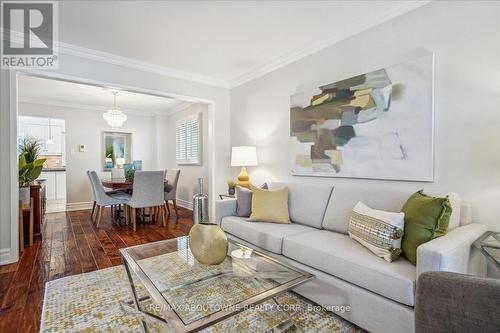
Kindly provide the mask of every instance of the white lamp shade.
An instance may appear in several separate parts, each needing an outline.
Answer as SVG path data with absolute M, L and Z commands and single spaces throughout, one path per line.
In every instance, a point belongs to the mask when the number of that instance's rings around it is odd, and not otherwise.
M 231 161 L 231 166 L 254 166 L 258 165 L 257 157 L 256 148 L 255 146 L 236 146 L 232 148 Z

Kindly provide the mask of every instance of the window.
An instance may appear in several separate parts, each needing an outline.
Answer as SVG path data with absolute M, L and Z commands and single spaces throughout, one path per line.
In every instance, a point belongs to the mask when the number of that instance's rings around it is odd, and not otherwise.
M 176 122 L 176 160 L 177 164 L 188 164 L 201 165 L 201 137 L 200 133 L 201 129 L 201 113 L 196 115 L 191 116 L 181 119 Z

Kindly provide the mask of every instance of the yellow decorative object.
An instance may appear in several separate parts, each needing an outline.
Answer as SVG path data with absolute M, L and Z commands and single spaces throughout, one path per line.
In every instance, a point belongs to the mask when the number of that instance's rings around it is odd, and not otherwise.
M 257 158 L 256 147 L 252 146 L 236 146 L 232 147 L 231 160 L 231 166 L 237 166 L 242 167 L 239 175 L 237 185 L 244 187 L 249 188 L 251 184 L 249 176 L 246 169 L 247 166 L 257 166 Z
M 252 193 L 252 212 L 247 221 L 257 221 L 266 222 L 283 223 L 287 224 L 290 223 L 288 204 L 288 188 L 286 187 L 276 190 L 266 190 L 251 186 Z
M 222 229 L 217 224 L 209 223 L 200 223 L 194 225 L 191 229 L 189 235 L 189 243 L 190 249 L 193 255 L 200 263 L 210 265 L 217 265 L 223 262 L 226 257 L 228 249 L 228 240 L 226 235 Z
M 246 167 L 242 167 L 239 176 L 238 174 L 238 178 L 237 185 L 240 186 L 248 188 L 250 188 L 251 184 L 249 175 L 246 169 Z

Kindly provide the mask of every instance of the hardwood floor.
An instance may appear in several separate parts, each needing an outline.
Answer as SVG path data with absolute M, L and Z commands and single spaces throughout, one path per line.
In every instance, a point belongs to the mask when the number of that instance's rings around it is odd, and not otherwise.
M 83 273 L 118 265 L 122 263 L 119 253 L 119 248 L 187 235 L 192 225 L 192 212 L 185 209 L 179 208 L 179 218 L 175 219 L 175 213 L 171 214 L 166 227 L 161 227 L 161 219 L 156 225 L 138 224 L 136 233 L 122 226 L 112 223 L 108 207 L 98 230 L 94 227 L 90 219 L 90 210 L 46 214 L 47 218 L 43 228 L 43 241 L 38 240 L 30 247 L 26 247 L 19 261 L 14 264 L 0 266 L 0 332 L 11 333 L 39 332 L 45 284 L 48 281 L 71 275 Z

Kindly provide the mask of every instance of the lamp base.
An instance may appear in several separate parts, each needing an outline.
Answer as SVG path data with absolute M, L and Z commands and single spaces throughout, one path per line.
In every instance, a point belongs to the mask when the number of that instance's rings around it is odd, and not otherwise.
M 238 174 L 238 178 L 237 185 L 240 186 L 248 188 L 250 188 L 251 182 L 250 183 L 250 178 L 247 172 L 246 167 L 242 167 L 239 176 Z

